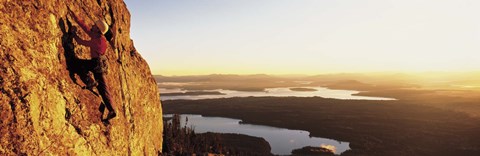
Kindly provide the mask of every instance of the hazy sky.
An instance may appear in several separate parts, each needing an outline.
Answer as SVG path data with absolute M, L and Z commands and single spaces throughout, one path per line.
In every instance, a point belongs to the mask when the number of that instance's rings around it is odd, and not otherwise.
M 261 73 L 274 74 L 316 74 L 338 72 L 416 71 L 468 71 L 480 69 L 480 1 L 476 0 L 140 0 L 124 0 L 131 13 L 131 36 L 137 49 L 147 61 L 154 74 L 171 75 L 226 73 L 249 74 Z

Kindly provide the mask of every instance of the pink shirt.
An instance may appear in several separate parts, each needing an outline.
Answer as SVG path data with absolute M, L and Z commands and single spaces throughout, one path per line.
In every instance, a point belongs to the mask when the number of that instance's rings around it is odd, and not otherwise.
M 90 31 L 90 28 L 80 19 L 74 15 L 74 17 L 77 22 L 84 31 L 89 35 L 91 39 L 87 41 L 88 40 L 84 40 L 77 36 L 75 36 L 75 39 L 79 44 L 87 46 L 90 48 L 90 53 L 92 58 L 97 58 L 101 55 L 104 55 L 107 48 L 107 41 L 105 37 L 106 36 L 96 34 L 96 32 L 94 32 Z

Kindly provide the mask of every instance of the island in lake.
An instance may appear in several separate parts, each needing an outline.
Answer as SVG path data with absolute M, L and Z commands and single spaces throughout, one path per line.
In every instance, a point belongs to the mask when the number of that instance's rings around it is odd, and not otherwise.
M 226 94 L 216 91 L 188 91 L 186 92 L 178 92 L 170 93 L 166 93 L 160 94 L 163 96 L 193 96 L 210 95 L 224 95 Z
M 362 91 L 356 95 L 392 98 L 396 100 L 368 100 L 327 98 L 318 96 L 304 97 L 295 96 L 281 97 L 266 96 L 262 97 L 239 97 L 193 100 L 169 100 L 161 101 L 165 114 L 196 114 L 209 117 L 222 117 L 238 119 L 243 123 L 308 131 L 312 137 L 329 138 L 344 142 L 349 142 L 350 149 L 339 154 L 345 156 L 358 155 L 480 155 L 479 133 L 480 129 L 480 106 L 477 101 L 480 97 L 480 88 L 466 88 L 462 86 L 478 86 L 480 81 L 470 79 L 480 74 L 462 75 L 448 75 L 434 74 L 410 76 L 405 74 L 377 75 L 336 74 L 302 77 L 246 76 L 194 76 L 195 83 L 171 78 L 161 81 L 164 86 L 171 82 L 182 82 L 182 86 L 175 86 L 180 89 L 219 89 L 240 91 L 247 87 L 253 87 L 264 91 L 270 88 L 312 88 L 316 86 L 323 86 L 330 89 Z M 313 150 L 322 151 L 318 146 L 299 148 L 291 153 L 301 155 Z M 313 83 L 307 84 L 295 83 L 299 81 L 308 81 Z M 438 81 L 437 78 L 448 77 L 445 81 Z M 325 150 L 326 154 L 332 154 Z
M 288 88 L 292 91 L 297 91 L 310 92 L 317 91 L 317 89 L 311 88 Z

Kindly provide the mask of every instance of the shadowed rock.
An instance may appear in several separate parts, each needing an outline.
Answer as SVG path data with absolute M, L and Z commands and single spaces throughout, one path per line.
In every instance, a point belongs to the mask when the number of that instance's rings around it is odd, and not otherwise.
M 0 155 L 155 155 L 162 151 L 162 112 L 158 89 L 147 64 L 144 60 L 136 51 L 130 38 L 130 15 L 123 1 L 119 0 L 77 0 L 61 1 L 34 0 L 30 1 L 0 1 L 0 59 L 0 135 Z M 106 79 L 109 85 L 117 113 L 117 117 L 110 121 L 109 125 L 105 126 L 100 119 L 99 105 L 103 100 L 95 94 L 99 91 L 82 89 L 86 78 L 82 76 L 82 64 L 77 60 L 90 59 L 88 49 L 72 40 L 71 31 L 72 26 L 79 27 L 68 14 L 68 7 L 85 19 L 86 25 L 92 25 L 95 19 L 105 19 L 111 30 L 107 38 L 111 38 L 106 52 L 109 69 Z M 77 31 L 80 37 L 88 39 L 87 33 Z

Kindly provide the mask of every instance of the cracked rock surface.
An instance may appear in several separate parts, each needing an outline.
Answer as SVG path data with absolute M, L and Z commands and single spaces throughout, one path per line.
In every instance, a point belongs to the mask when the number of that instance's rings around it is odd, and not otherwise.
M 39 0 L 22 1 L 8 0 L 0 0 L 0 70 L 0 155 L 157 155 L 162 149 L 162 112 L 158 89 L 147 64 L 133 46 L 133 42 L 130 38 L 130 15 L 123 0 L 71 0 L 61 1 Z M 89 59 L 89 49 L 76 43 L 72 38 L 71 28 L 78 25 L 68 13 L 68 7 L 84 19 L 87 25 L 92 25 L 96 19 L 104 19 L 110 27 L 110 39 L 106 54 L 107 56 L 108 71 L 106 78 L 112 97 L 117 115 L 108 125 L 101 122 L 101 114 L 98 109 L 102 101 L 96 89 L 90 90 L 82 89 L 85 84 L 76 72 L 81 65 L 75 63 L 74 59 Z M 86 34 L 80 28 L 77 32 L 81 38 L 88 39 Z

